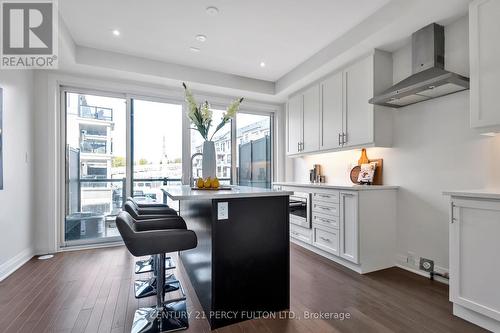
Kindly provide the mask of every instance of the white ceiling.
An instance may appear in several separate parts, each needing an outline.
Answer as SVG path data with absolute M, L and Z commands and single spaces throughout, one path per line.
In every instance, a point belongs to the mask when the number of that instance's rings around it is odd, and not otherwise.
M 370 16 L 390 0 L 198 0 L 194 1 L 170 0 L 59 0 L 59 7 L 63 19 L 77 45 L 131 55 L 253 78 L 272 81 L 277 80 L 326 46 Z M 204 9 L 209 6 L 219 7 L 219 15 L 209 16 Z M 204 34 L 209 38 L 203 43 L 194 40 L 196 34 Z M 112 29 L 118 29 L 122 34 L 118 37 L 112 36 Z M 188 49 L 193 46 L 200 48 L 202 52 L 194 53 Z M 258 66 L 262 60 L 266 63 L 265 69 Z

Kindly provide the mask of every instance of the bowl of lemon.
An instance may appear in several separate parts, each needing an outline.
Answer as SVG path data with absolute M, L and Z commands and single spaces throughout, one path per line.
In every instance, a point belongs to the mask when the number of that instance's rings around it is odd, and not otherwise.
M 201 190 L 230 190 L 231 188 L 227 186 L 221 186 L 219 179 L 216 177 L 213 178 L 209 177 L 204 179 L 200 177 L 201 178 L 198 178 L 196 182 L 196 186 L 192 188 L 194 189 Z

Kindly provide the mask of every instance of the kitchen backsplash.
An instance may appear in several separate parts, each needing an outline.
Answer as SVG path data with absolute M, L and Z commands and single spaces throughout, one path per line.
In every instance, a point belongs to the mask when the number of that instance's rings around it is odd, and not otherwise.
M 293 178 L 289 180 L 300 182 L 309 182 L 309 170 L 312 168 L 313 164 L 320 164 L 322 173 L 326 178 L 326 183 L 341 185 L 351 185 L 352 183 L 349 177 L 351 169 L 356 165 L 361 153 L 361 149 L 354 149 L 356 150 L 306 156 L 294 159 L 293 164 L 294 167 Z M 392 148 L 367 148 L 367 154 L 370 159 L 380 158 L 384 158 L 384 177 L 390 170 L 390 165 L 386 161 L 387 157 L 390 161 L 390 157 Z

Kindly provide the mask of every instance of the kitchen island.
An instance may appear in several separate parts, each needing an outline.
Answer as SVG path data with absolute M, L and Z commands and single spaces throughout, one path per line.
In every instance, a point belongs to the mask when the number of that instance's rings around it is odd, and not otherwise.
M 266 312 L 275 312 L 288 309 L 290 300 L 289 291 L 289 212 L 288 203 L 291 192 L 240 186 L 233 187 L 229 190 L 194 190 L 187 186 L 166 186 L 161 189 L 168 197 L 179 202 L 180 215 L 185 219 L 188 228 L 196 232 L 198 239 L 197 248 L 179 253 L 180 257 L 212 329 L 260 316 Z

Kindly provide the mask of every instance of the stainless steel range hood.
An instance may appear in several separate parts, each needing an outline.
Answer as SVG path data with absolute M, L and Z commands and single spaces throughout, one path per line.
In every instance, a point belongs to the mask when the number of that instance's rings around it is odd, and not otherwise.
M 444 27 L 433 23 L 412 34 L 412 75 L 376 96 L 369 100 L 369 103 L 397 108 L 461 91 L 469 89 L 469 78 L 444 70 Z

